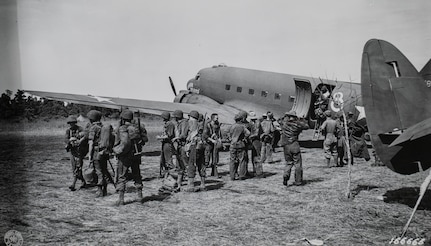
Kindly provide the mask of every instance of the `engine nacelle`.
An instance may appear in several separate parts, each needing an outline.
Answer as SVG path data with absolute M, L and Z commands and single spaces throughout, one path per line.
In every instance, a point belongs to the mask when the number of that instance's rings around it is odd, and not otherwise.
M 181 90 L 175 98 L 173 102 L 180 103 L 199 104 L 212 105 L 216 106 L 220 105 L 218 102 L 206 96 L 194 93 L 190 91 L 186 90 Z

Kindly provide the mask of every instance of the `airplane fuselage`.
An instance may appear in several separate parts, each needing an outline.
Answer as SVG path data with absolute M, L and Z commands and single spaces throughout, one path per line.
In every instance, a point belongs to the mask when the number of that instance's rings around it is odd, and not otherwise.
M 276 117 L 280 117 L 286 112 L 292 109 L 295 110 L 300 117 L 314 117 L 314 102 L 320 93 L 320 89 L 325 86 L 331 91 L 333 96 L 336 93 L 342 93 L 345 104 L 345 110 L 354 111 L 353 107 L 362 105 L 360 97 L 360 85 L 356 83 L 345 82 L 294 75 L 240 68 L 223 66 L 213 66 L 215 67 L 201 69 L 194 78 L 189 81 L 187 85 L 187 91 L 182 91 L 175 100 L 176 102 L 191 103 L 197 103 L 196 95 L 200 95 L 200 100 L 204 100 L 204 103 L 213 103 L 229 105 L 235 108 L 247 111 L 253 111 L 259 114 L 265 113 L 269 111 L 273 112 Z

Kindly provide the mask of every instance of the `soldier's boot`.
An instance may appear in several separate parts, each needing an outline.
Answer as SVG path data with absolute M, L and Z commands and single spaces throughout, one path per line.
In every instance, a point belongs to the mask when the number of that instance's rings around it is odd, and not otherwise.
M 188 181 L 187 189 L 186 187 L 184 190 L 184 191 L 189 192 L 193 192 L 197 191 L 195 189 L 194 182 L 194 178 L 190 178 L 189 176 Z
M 206 191 L 207 190 L 205 184 L 205 180 L 206 178 L 205 177 L 201 177 L 201 182 L 199 190 L 202 191 Z
M 221 175 L 219 175 L 216 163 L 214 166 L 214 176 L 217 178 L 221 178 Z
M 77 177 L 74 177 L 74 178 L 73 182 L 71 186 L 69 186 L 69 188 L 71 191 L 75 191 L 76 190 L 75 187 L 77 181 Z
M 326 163 L 328 168 L 332 167 L 331 166 L 331 159 L 330 158 L 326 158 Z
M 103 196 L 107 196 L 107 184 L 105 184 L 104 186 L 103 184 L 102 190 L 102 194 Z
M 178 175 L 177 180 L 177 185 L 176 190 L 178 191 L 182 190 L 181 189 L 183 179 L 183 175 Z
M 142 189 L 137 189 L 138 202 L 139 201 L 140 203 L 143 199 Z
M 270 163 L 274 163 L 273 158 L 273 151 L 272 147 L 269 147 L 267 151 L 267 162 Z
M 283 185 L 287 186 L 288 184 L 289 177 L 287 176 L 283 176 Z
M 97 185 L 96 197 L 102 197 L 103 195 L 103 190 L 101 185 L 99 185 L 98 187 Z
M 120 190 L 119 193 L 119 198 L 117 202 L 116 203 L 117 206 L 121 206 L 125 204 L 124 201 L 124 195 L 125 191 L 124 190 Z

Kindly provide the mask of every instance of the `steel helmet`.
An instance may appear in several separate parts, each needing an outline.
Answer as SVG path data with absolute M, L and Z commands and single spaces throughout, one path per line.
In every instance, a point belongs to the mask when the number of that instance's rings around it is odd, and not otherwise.
M 239 113 L 237 113 L 234 117 L 235 122 L 236 121 L 244 119 L 243 118 L 243 116 Z
M 181 119 L 183 118 L 183 111 L 179 110 L 175 110 L 172 115 L 173 117 Z
M 100 120 L 102 115 L 100 111 L 96 110 L 90 110 L 87 115 L 88 118 L 93 121 L 98 121 Z
M 196 119 L 200 118 L 199 117 L 199 113 L 195 110 L 192 110 L 189 114 L 190 116 Z
M 72 115 L 67 118 L 67 123 L 73 123 L 71 122 L 77 123 L 77 117 L 76 116 L 72 116 Z
M 133 118 L 133 112 L 129 110 L 125 110 L 122 112 L 120 117 L 123 119 L 128 120 L 132 120 Z
M 170 120 L 170 113 L 168 112 L 163 112 L 161 115 L 161 117 L 165 120 Z

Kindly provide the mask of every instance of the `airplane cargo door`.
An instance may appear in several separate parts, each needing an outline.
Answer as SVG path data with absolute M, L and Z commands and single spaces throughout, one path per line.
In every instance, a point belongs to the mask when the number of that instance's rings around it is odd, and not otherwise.
M 292 110 L 296 111 L 298 117 L 306 117 L 309 111 L 311 100 L 312 94 L 311 85 L 309 81 L 303 80 L 299 80 L 295 79 L 295 84 L 296 88 L 295 99 L 294 103 L 292 107 Z

